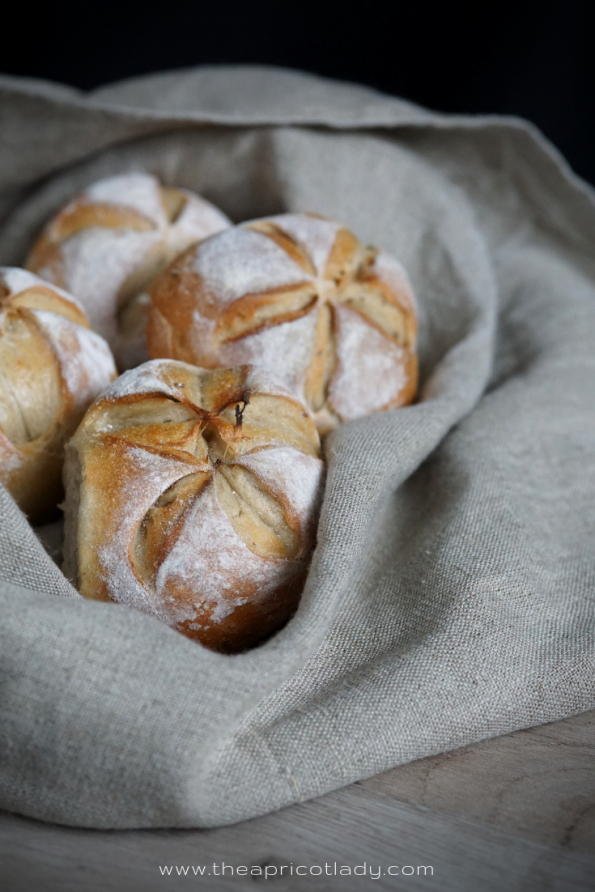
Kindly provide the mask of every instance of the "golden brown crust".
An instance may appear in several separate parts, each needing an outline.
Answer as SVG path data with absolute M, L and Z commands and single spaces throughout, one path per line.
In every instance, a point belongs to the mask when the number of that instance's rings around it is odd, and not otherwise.
M 17 269 L 1 268 L 0 273 L 1 294 L 0 301 L 0 479 L 7 487 L 21 508 L 35 524 L 50 519 L 62 494 L 61 474 L 65 441 L 73 432 L 88 405 L 115 375 L 115 367 L 109 349 L 103 340 L 88 330 L 88 323 L 80 306 L 67 294 L 51 288 L 29 273 Z
M 314 413 L 322 433 L 343 421 L 412 402 L 417 388 L 417 363 L 415 359 L 417 320 L 414 298 L 401 265 L 375 249 L 363 246 L 353 233 L 338 224 L 313 215 L 289 214 L 252 222 L 223 233 L 187 250 L 157 279 L 152 289 L 147 328 L 148 351 L 153 358 L 170 357 L 212 368 L 236 362 L 251 362 L 283 377 L 286 384 Z
M 107 178 L 92 184 L 49 221 L 33 247 L 26 262 L 27 268 L 43 278 L 76 294 L 83 304 L 94 329 L 109 341 L 121 368 L 133 367 L 148 358 L 145 340 L 147 289 L 154 278 L 177 256 L 189 246 L 229 225 L 227 218 L 210 203 L 186 190 L 162 187 L 154 177 L 139 172 Z
M 295 573 L 289 582 L 279 586 L 264 599 L 259 599 L 257 587 L 251 590 L 246 586 L 244 590 L 246 601 L 238 606 L 226 619 L 225 623 L 214 624 L 206 631 L 202 628 L 196 629 L 193 621 L 187 620 L 178 625 L 177 629 L 188 637 L 218 652 L 232 654 L 249 649 L 261 643 L 287 623 L 297 609 L 307 574 L 307 565 L 303 564 Z
M 273 633 L 295 611 L 313 544 L 324 469 L 319 457 L 319 439 L 310 415 L 287 391 L 247 367 L 209 371 L 174 361 L 155 361 L 125 374 L 91 407 L 70 444 L 66 479 L 82 481 L 70 487 L 66 502 L 67 538 L 65 548 L 71 573 L 85 598 L 111 600 L 141 609 L 213 649 L 228 652 L 240 651 Z
M 201 289 L 201 279 L 191 268 L 194 253 L 192 247 L 178 257 L 158 279 L 158 284 L 153 292 L 151 306 L 147 321 L 147 342 L 154 345 L 153 358 L 173 358 L 193 364 L 194 350 L 188 336 L 192 330 L 195 305 L 195 296 Z M 199 365 L 206 368 L 212 367 L 206 348 Z
M 26 308 L 32 311 L 39 310 L 56 313 L 85 328 L 90 329 L 88 320 L 81 307 L 77 305 L 74 301 L 48 286 L 40 283 L 13 295 L 7 294 L 4 299 L 0 299 L 0 309 L 9 306 L 13 308 Z

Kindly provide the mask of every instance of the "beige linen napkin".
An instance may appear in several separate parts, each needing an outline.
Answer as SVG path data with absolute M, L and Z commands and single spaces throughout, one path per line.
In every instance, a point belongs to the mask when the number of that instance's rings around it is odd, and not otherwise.
M 266 645 L 234 658 L 208 652 L 153 619 L 122 607 L 83 601 L 65 580 L 5 491 L 0 491 L 0 806 L 42 819 L 97 828 L 210 826 L 237 821 L 316 795 L 407 761 L 595 707 L 595 208 L 592 193 L 530 126 L 514 120 L 444 117 L 365 89 L 282 70 L 255 68 L 208 68 L 158 75 L 107 87 L 88 96 L 50 83 L 0 78 L 0 264 L 20 264 L 42 222 L 75 192 L 101 175 L 139 169 L 202 193 L 236 220 L 277 212 L 311 210 L 343 221 L 362 238 L 398 256 L 410 273 L 420 304 L 422 385 L 419 404 L 347 424 L 328 441 L 329 476 L 314 559 L 298 615 Z

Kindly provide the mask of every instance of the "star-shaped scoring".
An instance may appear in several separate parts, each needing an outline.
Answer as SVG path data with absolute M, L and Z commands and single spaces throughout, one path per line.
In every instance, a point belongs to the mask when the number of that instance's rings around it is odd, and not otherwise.
M 210 366 L 249 362 L 283 375 L 287 385 L 321 417 L 323 428 L 383 408 L 406 404 L 414 397 L 417 374 L 415 354 L 416 318 L 413 296 L 402 267 L 387 255 L 362 245 L 350 231 L 330 221 L 308 215 L 283 215 L 253 222 L 219 234 L 186 253 L 164 273 L 153 288 L 148 331 L 149 350 L 152 356 L 165 355 Z
M 276 627 L 293 610 L 312 543 L 322 475 L 316 431 L 308 414 L 289 395 L 269 390 L 260 377 L 247 368 L 207 372 L 175 362 L 154 362 L 123 376 L 91 410 L 73 441 L 80 457 L 84 482 L 79 540 L 80 591 L 89 597 L 116 600 L 158 615 L 161 619 L 212 646 L 229 650 L 240 637 L 245 647 L 246 627 L 254 640 Z
M 67 205 L 48 223 L 27 259 L 27 267 L 47 280 L 76 294 L 83 303 L 94 329 L 104 336 L 121 355 L 119 359 L 124 366 L 135 365 L 147 357 L 144 339 L 146 304 L 140 297 L 154 277 L 188 246 L 227 227 L 230 221 L 207 201 L 187 190 L 162 187 L 153 176 L 137 173 L 110 177 L 94 183 Z M 141 340 L 136 346 L 129 344 L 130 339 Z
M 11 491 L 21 508 L 36 522 L 50 516 L 61 496 L 61 473 L 64 440 L 71 435 L 88 405 L 115 376 L 115 367 L 107 343 L 88 329 L 88 322 L 82 309 L 71 295 L 45 283 L 29 272 L 16 268 L 2 267 L 0 271 L 0 478 Z

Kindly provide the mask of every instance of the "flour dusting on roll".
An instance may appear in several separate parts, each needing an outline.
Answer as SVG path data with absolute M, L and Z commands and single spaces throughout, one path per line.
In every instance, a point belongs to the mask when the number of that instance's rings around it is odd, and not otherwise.
M 126 373 L 111 385 L 90 408 L 67 450 L 65 571 L 86 598 L 120 603 L 144 611 L 210 648 L 231 654 L 254 645 L 284 624 L 297 607 L 313 547 L 324 476 L 318 435 L 310 414 L 282 385 L 248 366 L 210 371 L 171 360 L 156 360 Z
M 417 383 L 416 333 L 417 319 L 414 295 L 402 265 L 387 254 L 361 244 L 349 230 L 333 221 L 306 214 L 286 214 L 245 223 L 216 235 L 185 252 L 154 282 L 148 314 L 147 339 L 151 357 L 170 357 L 210 368 L 245 363 L 255 364 L 281 377 L 286 386 L 309 407 L 322 434 L 339 424 L 377 411 L 406 405 L 414 399 Z
M 189 190 L 163 187 L 154 176 L 143 173 L 128 173 L 114 176 L 95 182 L 66 206 L 48 223 L 28 257 L 26 267 L 48 281 L 65 288 L 80 299 L 95 330 L 109 341 L 121 369 L 132 367 L 148 359 L 145 337 L 147 290 L 154 278 L 176 257 L 191 245 L 230 226 L 228 218 L 212 204 Z
M 100 336 L 89 330 L 87 318 L 81 306 L 70 294 L 19 268 L 0 268 L 0 479 L 32 522 L 42 522 L 51 518 L 62 495 L 61 475 L 65 442 L 74 431 L 88 406 L 116 375 L 114 360 L 107 344 Z

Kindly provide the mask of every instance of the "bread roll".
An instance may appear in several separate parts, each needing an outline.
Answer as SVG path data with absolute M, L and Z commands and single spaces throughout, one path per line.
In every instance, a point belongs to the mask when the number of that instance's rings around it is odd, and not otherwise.
M 171 357 L 210 368 L 250 362 L 280 376 L 293 393 L 310 407 L 322 434 L 342 423 L 376 411 L 408 404 L 414 397 L 417 381 L 415 301 L 403 267 L 389 255 L 362 245 L 354 235 L 340 224 L 309 214 L 289 214 L 248 222 L 213 237 L 185 252 L 154 282 L 146 332 L 150 357 Z
M 88 330 L 88 322 L 82 309 L 72 296 L 23 270 L 15 268 L 0 268 L 0 479 L 33 523 L 50 519 L 62 494 L 61 478 L 64 442 L 74 431 L 88 406 L 117 374 L 109 347 L 101 337 Z
M 143 173 L 130 173 L 103 179 L 91 185 L 64 208 L 47 225 L 27 259 L 26 268 L 75 294 L 84 306 L 93 328 L 109 341 L 121 369 L 132 367 L 148 359 L 145 338 L 147 287 L 154 277 L 188 246 L 230 226 L 230 220 L 209 202 L 187 190 L 162 187 L 154 177 Z
M 209 372 L 181 362 L 152 361 L 124 374 L 92 405 L 68 447 L 65 471 L 66 493 L 65 571 L 85 598 L 113 601 L 145 611 L 212 649 L 230 653 L 250 647 L 280 627 L 296 608 L 313 546 L 323 475 L 318 436 L 310 414 L 283 388 L 249 366 Z

